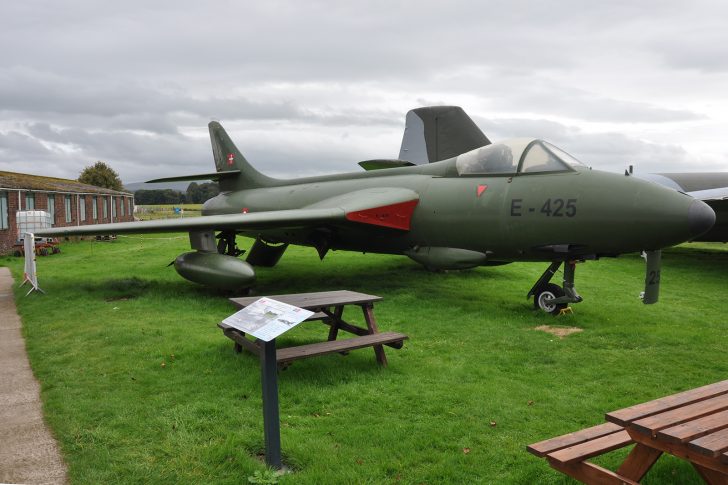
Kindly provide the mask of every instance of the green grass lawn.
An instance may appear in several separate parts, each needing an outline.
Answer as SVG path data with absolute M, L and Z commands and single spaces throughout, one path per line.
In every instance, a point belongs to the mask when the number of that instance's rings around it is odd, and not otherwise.
M 404 257 L 333 252 L 321 263 L 313 249 L 291 247 L 276 268 L 258 270 L 258 295 L 346 289 L 384 296 L 374 308 L 381 330 L 401 331 L 411 336 L 402 350 L 387 349 L 389 368 L 378 369 L 371 349 L 298 361 L 279 375 L 283 460 L 294 472 L 279 479 L 279 483 L 427 483 L 572 483 L 525 450 L 527 444 L 603 422 L 605 412 L 728 378 L 728 303 L 726 296 L 728 253 L 723 245 L 690 245 L 665 252 L 660 304 L 645 307 L 637 297 L 643 286 L 644 264 L 636 254 L 577 266 L 577 287 L 586 300 L 574 307 L 574 314 L 556 318 L 535 311 L 524 296 L 547 264 L 517 264 L 458 272 L 430 273 Z M 61 254 L 38 259 L 39 282 L 47 295 L 15 290 L 33 370 L 41 383 L 45 414 L 63 451 L 73 483 L 247 483 L 250 476 L 265 469 L 259 457 L 263 450 L 260 378 L 257 359 L 247 354 L 237 355 L 215 324 L 235 310 L 225 297 L 181 279 L 167 264 L 188 247 L 187 237 L 168 236 L 123 237 L 114 242 L 65 243 Z M 645 480 L 647 484 L 702 483 L 687 462 L 663 456 Z M 322 340 L 328 329 L 317 322 L 299 326 L 281 339 L 284 345 Z M 584 331 L 561 339 L 533 329 L 540 325 L 578 326 Z M 10 266 L 17 282 L 22 280 L 22 260 L 2 257 L 0 264 Z M 597 461 L 614 467 L 626 453 L 623 449 Z M 352 312 L 348 317 L 362 325 L 361 315 Z

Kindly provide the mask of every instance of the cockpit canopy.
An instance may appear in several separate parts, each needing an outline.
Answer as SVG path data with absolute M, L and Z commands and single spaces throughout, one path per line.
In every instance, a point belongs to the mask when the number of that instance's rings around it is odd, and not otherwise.
M 551 144 L 541 140 L 525 139 L 514 139 L 476 149 L 458 156 L 456 160 L 456 167 L 459 175 L 497 175 L 502 174 L 560 172 L 572 171 L 577 167 L 585 167 L 582 163 L 567 153 Z

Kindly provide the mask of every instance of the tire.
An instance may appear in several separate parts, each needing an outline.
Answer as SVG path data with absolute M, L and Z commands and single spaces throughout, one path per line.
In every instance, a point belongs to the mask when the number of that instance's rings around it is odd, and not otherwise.
M 562 309 L 567 307 L 567 303 L 554 304 L 549 301 L 565 295 L 563 289 L 557 285 L 552 283 L 549 283 L 535 293 L 534 298 L 534 307 L 552 315 L 557 316 Z
M 40 251 L 40 255 L 43 256 L 47 256 L 49 253 L 47 248 L 41 248 Z
M 220 254 L 226 254 L 227 249 L 228 245 L 227 244 L 227 240 L 223 237 L 221 237 L 218 242 L 217 245 L 217 252 Z
M 15 250 L 13 254 L 14 254 L 15 257 L 19 257 L 23 256 L 23 252 L 19 250 Z

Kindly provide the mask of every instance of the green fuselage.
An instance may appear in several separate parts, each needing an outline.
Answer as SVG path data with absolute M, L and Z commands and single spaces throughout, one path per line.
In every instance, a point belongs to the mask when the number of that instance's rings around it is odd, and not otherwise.
M 581 257 L 600 256 L 662 248 L 688 240 L 694 235 L 689 223 L 691 207 L 696 201 L 687 195 L 635 178 L 583 168 L 553 172 L 486 176 L 457 174 L 455 158 L 427 165 L 341 174 L 278 182 L 274 186 L 222 193 L 204 204 L 203 215 L 213 215 L 304 208 L 325 199 L 367 188 L 406 188 L 420 195 L 408 231 L 355 223 L 328 228 L 332 249 L 400 254 L 414 247 L 439 247 L 464 249 L 488 254 L 488 261 L 548 261 Z M 311 229 L 292 227 L 250 232 L 242 230 L 237 233 L 270 241 L 313 246 Z

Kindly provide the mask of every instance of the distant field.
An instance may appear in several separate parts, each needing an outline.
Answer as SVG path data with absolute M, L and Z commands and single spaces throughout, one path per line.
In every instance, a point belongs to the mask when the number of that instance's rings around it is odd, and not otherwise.
M 278 479 L 281 484 L 444 484 L 574 484 L 525 451 L 527 444 L 603 422 L 605 412 L 728 378 L 728 300 L 726 296 L 728 253 L 724 245 L 701 244 L 666 251 L 660 304 L 643 306 L 637 296 L 644 282 L 643 261 L 636 255 L 578 265 L 576 285 L 586 301 L 574 306 L 574 315 L 556 318 L 534 311 L 525 295 L 547 264 L 516 264 L 458 272 L 432 273 L 403 257 L 333 252 L 322 263 L 312 248 L 290 248 L 276 268 L 259 268 L 257 295 L 347 289 L 384 296 L 374 309 L 382 330 L 401 331 L 411 336 L 402 350 L 387 349 L 389 368 L 377 369 L 371 349 L 299 361 L 279 374 L 283 459 L 294 472 Z M 111 243 L 65 243 L 61 254 L 38 260 L 39 282 L 47 295 L 16 293 L 32 367 L 41 384 L 45 413 L 69 465 L 71 483 L 212 483 L 241 485 L 264 468 L 259 365 L 255 357 L 236 353 L 215 324 L 234 311 L 226 297 L 184 281 L 166 264 L 189 247 L 186 234 L 123 237 Z M 645 480 L 645 484 L 701 484 L 689 463 L 663 456 Z M 327 330 L 319 323 L 302 324 L 282 338 L 284 344 L 310 342 L 324 338 Z M 562 339 L 533 329 L 541 325 L 574 326 L 584 330 Z M 22 260 L 0 257 L 0 265 L 10 266 L 17 282 L 22 281 Z M 627 452 L 622 449 L 596 461 L 613 468 Z M 360 315 L 347 315 L 362 324 Z
M 170 204 L 166 205 L 136 205 L 137 211 L 136 209 L 135 216 L 140 220 L 146 220 L 172 218 L 185 217 L 200 216 L 201 212 L 202 204 Z M 174 208 L 181 209 L 181 212 L 175 212 Z

